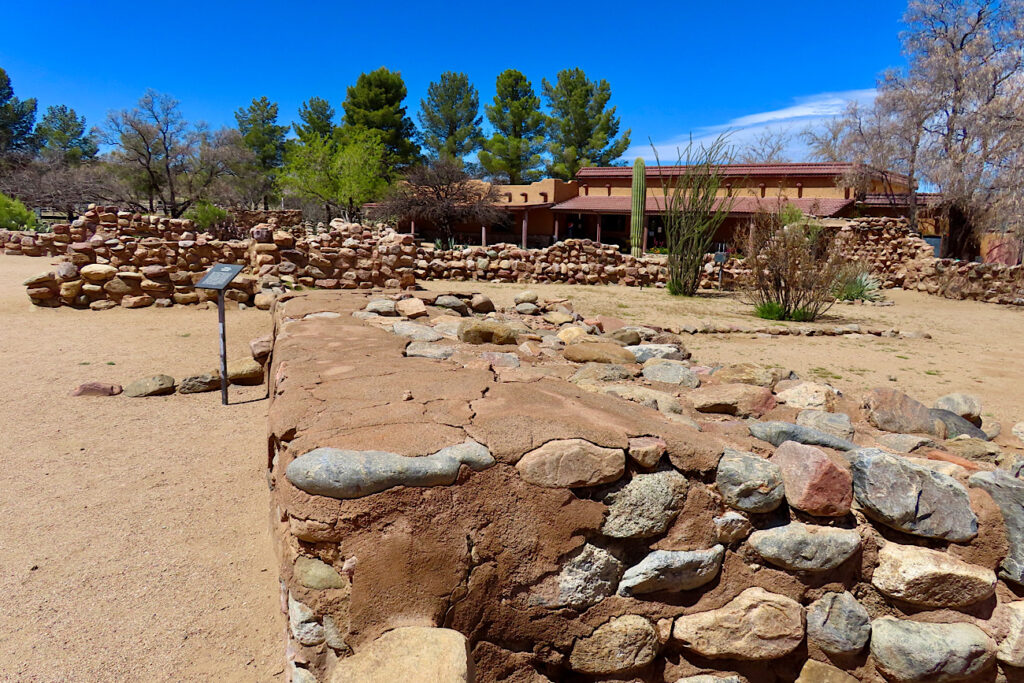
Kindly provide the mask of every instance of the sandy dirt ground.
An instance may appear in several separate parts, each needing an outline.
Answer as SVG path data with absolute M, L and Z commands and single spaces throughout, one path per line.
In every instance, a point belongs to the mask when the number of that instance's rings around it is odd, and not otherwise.
M 178 378 L 212 369 L 217 364 L 216 311 L 194 308 L 92 311 L 32 307 L 20 282 L 48 267 L 45 259 L 0 256 L 0 600 L 0 681 L 283 681 L 283 620 L 268 525 L 268 496 L 265 477 L 265 387 L 231 388 L 232 406 L 221 407 L 219 393 L 145 398 L 71 398 L 68 392 L 88 380 L 123 383 L 162 372 Z M 271 330 L 267 312 L 228 310 L 229 356 L 248 356 L 248 341 Z
M 1019 446 L 1009 433 L 1014 423 L 1024 420 L 1024 309 L 969 301 L 952 301 L 915 292 L 889 291 L 885 296 L 896 304 L 888 307 L 835 305 L 815 327 L 854 323 L 864 326 L 928 332 L 933 339 L 818 337 L 788 337 L 757 338 L 750 334 L 694 335 L 685 337 L 695 362 L 709 365 L 753 361 L 773 364 L 794 370 L 801 378 L 823 380 L 845 392 L 858 393 L 877 386 L 897 387 L 929 405 L 938 397 L 954 391 L 966 391 L 982 399 L 985 421 L 998 420 L 1004 429 L 1000 439 Z M 665 326 L 709 322 L 733 324 L 746 328 L 793 324 L 764 322 L 752 316 L 752 308 L 733 293 L 704 292 L 693 298 L 671 297 L 663 290 L 609 286 L 584 288 L 567 285 L 525 285 L 469 282 L 427 282 L 429 290 L 482 291 L 500 305 L 511 305 L 515 294 L 530 287 L 544 298 L 568 298 L 582 315 L 608 315 L 631 321 Z

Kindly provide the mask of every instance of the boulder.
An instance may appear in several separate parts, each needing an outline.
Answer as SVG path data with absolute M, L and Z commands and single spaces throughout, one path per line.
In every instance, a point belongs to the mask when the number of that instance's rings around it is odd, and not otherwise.
M 726 504 L 734 508 L 747 512 L 759 513 L 770 512 L 780 505 L 784 496 L 784 486 L 780 469 L 769 461 L 753 454 L 726 449 L 719 462 L 716 477 L 716 485 Z
M 228 361 L 227 372 L 228 379 L 231 384 L 247 386 L 255 386 L 261 384 L 264 379 L 264 370 L 263 365 L 251 358 L 245 358 Z
M 903 458 L 877 449 L 868 448 L 855 451 L 851 454 L 854 495 L 868 517 L 887 526 L 914 535 L 963 543 L 974 538 L 978 531 L 978 521 L 970 506 L 967 491 L 950 476 L 908 462 Z
M 273 348 L 273 338 L 271 334 L 251 340 L 249 343 L 251 352 L 253 359 L 262 362 L 268 358 Z
M 877 667 L 889 680 L 901 683 L 932 681 L 953 681 L 972 680 L 992 664 L 996 648 L 993 640 L 977 627 L 966 623 L 942 624 L 924 623 L 896 619 L 888 616 L 873 620 L 870 649 Z
M 71 396 L 100 396 L 104 397 L 117 395 L 123 392 L 121 385 L 108 383 L 96 382 L 85 382 L 71 392 Z
M 532 316 L 540 313 L 540 308 L 533 303 L 523 302 L 515 305 L 516 312 L 522 315 L 527 315 Z
M 679 472 L 671 469 L 647 474 L 637 474 L 629 481 L 615 487 L 600 498 L 608 507 L 608 511 L 601 529 L 602 534 L 615 538 L 646 538 L 658 535 L 664 532 L 682 509 L 689 483 Z
M 375 299 L 368 302 L 363 310 L 370 313 L 383 316 L 397 316 L 396 303 L 390 299 Z
M 953 439 L 960 436 L 965 436 L 983 441 L 987 441 L 989 438 L 985 432 L 964 418 L 950 411 L 941 409 L 930 409 L 929 413 L 932 419 L 941 422 L 945 427 L 945 437 L 948 439 Z
M 474 294 L 471 299 L 469 305 L 473 312 L 480 313 L 487 313 L 495 311 L 495 306 L 490 298 L 482 294 Z
M 820 572 L 832 570 L 847 560 L 861 547 L 860 535 L 856 530 L 808 525 L 796 521 L 785 525 L 764 530 L 754 531 L 747 541 L 761 557 L 770 563 L 791 571 Z
M 837 437 L 832 434 L 809 427 L 780 421 L 750 422 L 749 429 L 752 436 L 777 446 L 786 441 L 791 441 L 807 445 L 818 445 L 842 451 L 850 451 L 855 450 L 859 447 L 853 442 Z
M 724 556 L 724 546 L 716 545 L 709 550 L 683 551 L 655 550 L 647 555 L 641 562 L 626 570 L 619 583 L 618 594 L 625 597 L 664 591 L 675 592 L 692 590 L 710 582 L 719 574 Z
M 661 359 L 651 359 L 644 364 L 642 373 L 645 379 L 654 382 L 696 388 L 700 385 L 700 380 L 696 373 L 684 364 L 684 362 Z
M 414 297 L 410 297 L 399 301 L 395 303 L 395 309 L 398 314 L 407 318 L 412 319 L 428 316 L 428 312 L 425 304 L 421 299 Z
M 129 397 L 144 397 L 166 395 L 174 393 L 175 389 L 175 379 L 167 375 L 157 375 L 137 380 L 124 387 L 124 394 Z
M 409 321 L 399 321 L 392 326 L 391 330 L 394 334 L 405 337 L 418 342 L 433 342 L 443 339 L 443 335 L 435 331 L 431 326 Z
M 643 436 L 629 438 L 627 454 L 641 467 L 648 469 L 655 467 L 667 450 L 667 443 L 663 438 L 652 436 Z
M 610 483 L 619 479 L 625 471 L 625 452 L 621 449 L 601 447 L 582 439 L 564 439 L 551 441 L 525 454 L 516 464 L 516 468 L 525 481 L 539 486 L 561 488 L 571 488 Z
M 870 618 L 866 610 L 850 592 L 829 592 L 809 606 L 807 612 L 807 631 L 808 639 L 816 643 L 822 650 L 832 655 L 852 655 L 860 652 L 867 643 L 871 632 Z
M 463 316 L 469 315 L 469 307 L 465 301 L 458 297 L 446 294 L 438 296 L 433 304 L 437 307 L 449 309 Z
M 840 466 L 819 449 L 787 440 L 777 448 L 769 461 L 779 467 L 783 478 L 786 498 L 791 506 L 813 515 L 824 516 L 843 516 L 849 513 L 852 500 L 852 477 L 848 469 Z
M 642 364 L 651 359 L 658 358 L 670 360 L 687 360 L 691 354 L 673 345 L 661 344 L 640 344 L 624 347 L 631 352 L 635 358 L 635 362 Z
M 610 363 L 595 363 L 591 362 L 586 364 L 578 370 L 570 377 L 570 381 L 575 382 L 604 382 L 617 381 L 631 379 L 635 376 L 635 372 L 621 365 Z
M 908 546 L 890 542 L 880 548 L 877 565 L 872 578 L 872 584 L 886 596 L 915 605 L 932 608 L 963 608 L 989 598 L 995 593 L 996 574 L 987 568 L 967 563 L 945 552 L 914 546 Z
M 837 668 L 809 658 L 804 664 L 795 683 L 857 683 L 858 679 Z
M 625 346 L 633 346 L 641 344 L 642 339 L 639 332 L 633 328 L 623 327 L 606 332 L 603 336 L 620 343 Z
M 636 362 L 634 355 L 625 348 L 609 342 L 597 342 L 591 343 L 569 344 L 563 351 L 563 355 L 568 361 L 583 363 L 604 363 L 627 364 Z
M 610 620 L 596 629 L 590 636 L 576 640 L 569 658 L 570 668 L 576 672 L 595 675 L 616 674 L 627 672 L 650 664 L 657 656 L 659 644 L 656 629 L 649 620 L 641 616 L 628 614 Z
M 1024 586 L 1024 480 L 1001 470 L 986 472 L 978 472 L 970 477 L 969 485 L 983 489 L 990 495 L 1001 511 L 1010 549 L 1000 567 L 1000 575 L 1004 578 Z
M 1000 619 L 1006 624 L 1005 635 L 1000 641 L 997 652 L 997 659 L 1005 664 L 1019 668 L 1024 667 L 1024 599 L 1001 604 L 996 607 L 993 619 Z
M 776 394 L 778 401 L 793 408 L 829 411 L 833 409 L 840 395 L 836 389 L 826 384 L 810 382 L 801 382 Z
M 793 377 L 792 371 L 777 367 L 750 362 L 745 362 L 724 366 L 714 372 L 714 377 L 723 383 L 740 383 L 772 388 L 780 381 Z
M 557 327 L 566 324 L 573 322 L 575 316 L 559 311 L 551 311 L 544 314 L 541 318 L 547 323 Z
M 79 272 L 82 277 L 87 280 L 94 283 L 102 283 L 114 277 L 118 271 L 116 267 L 105 264 L 90 264 L 82 267 Z
M 435 681 L 447 683 L 470 683 L 474 680 L 472 659 L 467 638 L 456 630 L 418 626 L 402 626 L 387 632 L 351 656 L 338 661 L 331 675 L 330 683 L 393 683 L 397 681 Z
M 875 388 L 865 397 L 864 406 L 867 412 L 867 420 L 879 430 L 898 433 L 919 433 L 937 435 L 937 429 L 927 407 L 903 393 L 893 389 L 883 388 Z
M 685 648 L 710 659 L 771 660 L 785 656 L 797 648 L 804 639 L 804 612 L 799 603 L 787 597 L 769 592 L 759 587 L 753 587 L 745 590 L 724 606 L 718 609 L 681 616 L 675 620 L 671 637 Z
M 500 322 L 489 320 L 468 319 L 459 325 L 457 335 L 459 340 L 471 344 L 492 344 L 503 345 L 516 343 L 516 332 L 510 327 Z
M 957 392 L 945 395 L 936 400 L 933 405 L 933 408 L 951 412 L 963 418 L 978 427 L 981 427 L 982 420 L 981 416 L 982 408 L 981 401 L 976 397 L 969 394 Z
M 669 393 L 633 384 L 607 384 L 594 386 L 596 390 L 638 403 L 647 407 L 656 409 L 663 413 L 672 414 L 682 414 L 683 406 L 676 397 Z
M 536 304 L 539 299 L 537 293 L 531 290 L 524 290 L 514 296 L 514 304 L 518 305 L 523 303 Z
M 185 394 L 199 393 L 219 390 L 221 386 L 221 376 L 219 372 L 213 372 L 188 377 L 184 378 L 178 386 L 178 393 Z
M 695 409 L 700 412 L 732 415 L 740 417 L 759 417 L 773 409 L 776 405 L 775 397 L 768 388 L 744 384 L 724 384 L 701 387 L 687 396 Z
M 829 434 L 845 441 L 850 441 L 853 437 L 855 432 L 848 414 L 842 413 L 828 412 L 815 409 L 804 409 L 798 414 L 796 422 L 797 426 L 805 427 Z

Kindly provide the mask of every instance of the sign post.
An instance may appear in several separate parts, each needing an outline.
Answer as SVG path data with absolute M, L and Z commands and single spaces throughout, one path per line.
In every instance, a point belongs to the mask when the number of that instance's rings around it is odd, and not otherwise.
M 219 328 L 221 391 L 222 405 L 228 405 L 227 383 L 228 381 L 227 374 L 226 340 L 224 291 L 230 283 L 242 270 L 244 266 L 236 264 L 215 264 L 194 287 L 198 289 L 211 289 L 217 291 L 218 317 Z
M 719 265 L 718 274 L 718 285 L 720 291 L 722 288 L 724 265 L 728 259 L 728 253 L 723 251 L 714 252 L 714 262 Z

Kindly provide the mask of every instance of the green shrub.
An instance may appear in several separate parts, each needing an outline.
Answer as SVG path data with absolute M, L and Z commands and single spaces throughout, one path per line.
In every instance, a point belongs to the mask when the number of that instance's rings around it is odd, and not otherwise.
M 837 285 L 835 293 L 836 298 L 843 301 L 853 301 L 857 300 L 868 301 L 878 301 L 882 299 L 881 285 L 878 279 L 874 277 L 866 267 L 858 264 L 850 269 Z
M 765 301 L 755 306 L 755 315 L 760 318 L 770 320 L 783 320 L 785 317 L 785 311 L 782 305 L 773 301 Z
M 192 206 L 186 213 L 184 217 L 193 221 L 200 230 L 205 232 L 220 224 L 226 220 L 228 216 L 228 212 L 206 201 L 199 201 Z
M 0 193 L 0 229 L 15 230 L 22 230 L 33 229 L 37 227 L 36 219 L 35 215 L 18 200 Z
M 792 311 L 790 315 L 790 320 L 797 322 L 811 322 L 817 317 L 812 311 L 806 308 L 797 308 Z

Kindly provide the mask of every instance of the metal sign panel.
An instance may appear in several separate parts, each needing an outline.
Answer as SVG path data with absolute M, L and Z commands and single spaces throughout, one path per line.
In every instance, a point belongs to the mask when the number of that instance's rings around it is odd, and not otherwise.
M 235 264 L 215 264 L 203 277 L 195 286 L 196 288 L 216 290 L 224 290 L 237 275 L 243 270 L 244 266 Z
M 716 252 L 714 255 L 714 263 L 719 264 L 724 264 L 727 260 L 728 256 L 727 252 Z

